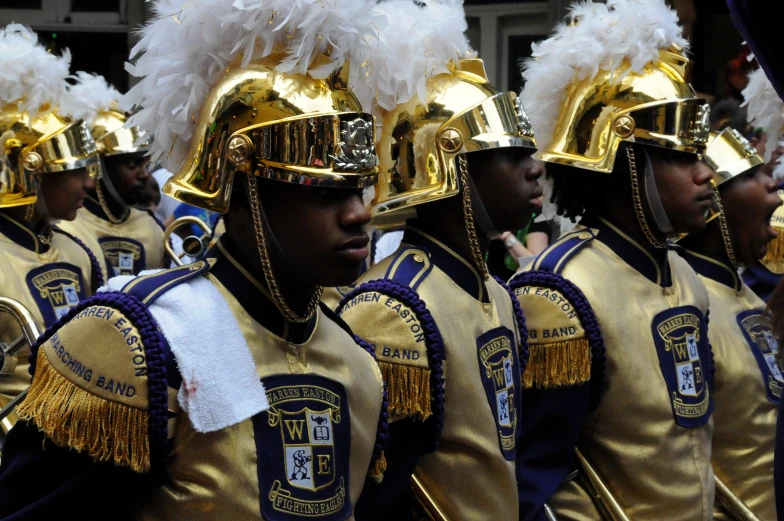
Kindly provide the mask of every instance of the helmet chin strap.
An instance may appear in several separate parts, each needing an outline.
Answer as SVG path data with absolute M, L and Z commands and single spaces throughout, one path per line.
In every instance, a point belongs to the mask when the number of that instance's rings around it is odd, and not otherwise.
M 100 163 L 101 169 L 104 174 L 97 182 L 102 182 L 103 186 L 113 200 L 121 207 L 124 212 L 132 206 L 126 203 L 119 194 L 117 190 L 112 183 L 110 175 L 103 157 L 100 157 Z
M 470 192 L 470 199 L 476 225 L 480 233 L 482 233 L 491 241 L 499 238 L 502 234 L 496 228 L 475 186 L 472 176 L 468 174 L 467 181 Z
M 59 220 L 53 219 L 45 199 L 42 188 L 42 183 L 39 181 L 37 191 L 37 198 L 34 204 L 35 211 L 39 215 L 45 220 L 51 224 L 56 224 Z
M 662 203 L 654 177 L 652 164 L 648 153 L 643 151 L 645 166 L 643 176 L 644 190 L 649 209 L 653 218 L 655 228 L 662 235 L 669 238 L 677 235 L 667 215 Z

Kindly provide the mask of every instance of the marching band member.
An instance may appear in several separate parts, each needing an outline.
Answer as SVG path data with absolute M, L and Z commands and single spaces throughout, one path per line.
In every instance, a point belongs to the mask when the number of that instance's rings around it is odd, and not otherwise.
M 724 493 L 718 488 L 715 519 L 727 519 L 733 504 L 744 504 L 759 520 L 777 520 L 773 486 L 773 458 L 778 405 L 784 388 L 784 382 L 776 360 L 778 349 L 767 320 L 763 316 L 765 303 L 746 286 L 738 274 L 738 267 L 758 262 L 765 254 L 768 242 L 775 238 L 775 233 L 769 225 L 772 213 L 783 203 L 776 192 L 776 182 L 759 169 L 764 162 L 745 138 L 733 129 L 727 129 L 711 138 L 703 160 L 713 169 L 718 215 L 702 233 L 689 235 L 678 243 L 684 247 L 679 252 L 699 275 L 708 292 L 711 314 L 710 338 L 715 362 L 715 400 L 712 462 L 715 475 L 730 492 Z
M 38 340 L 31 394 L 18 410 L 21 420 L 8 436 L 0 468 L 0 516 L 16 519 L 125 517 L 170 520 L 350 520 L 368 472 L 380 479 L 385 464 L 382 451 L 386 416 L 382 377 L 368 345 L 359 341 L 333 312 L 319 305 L 320 287 L 345 285 L 356 279 L 367 250 L 363 227 L 371 218 L 362 201 L 362 188 L 374 184 L 377 174 L 373 122 L 348 86 L 349 60 L 359 68 L 365 38 L 376 26 L 363 0 L 297 4 L 284 0 L 243 3 L 232 0 L 159 0 L 153 3 L 155 14 L 133 54 L 141 54 L 131 69 L 142 80 L 128 93 L 128 102 L 142 107 L 127 124 L 138 125 L 153 138 L 152 153 L 174 174 L 163 190 L 181 201 L 225 214 L 226 232 L 205 260 L 166 271 L 111 279 L 108 290 L 79 305 Z
M 79 72 L 77 83 L 69 88 L 70 111 L 88 124 L 95 139 L 102 162 L 103 177 L 96 183 L 75 221 L 63 225 L 64 229 L 78 236 L 96 238 L 111 270 L 109 276 L 138 274 L 142 270 L 164 267 L 163 227 L 149 210 L 136 208 L 146 196 L 150 175 L 146 167 L 149 143 L 136 126 L 126 125 L 127 117 L 117 104 L 121 95 L 100 76 Z
M 552 37 L 534 46 L 533 57 L 525 63 L 523 96 L 549 176 L 545 196 L 562 219 L 581 219 L 579 224 L 540 254 L 533 263 L 511 280 L 528 322 L 530 354 L 522 399 L 523 427 L 518 450 L 518 478 L 521 489 L 521 519 L 543 519 L 542 506 L 547 501 L 559 520 L 619 519 L 684 521 L 707 520 L 713 517 L 714 479 L 710 463 L 713 401 L 712 358 L 707 334 L 708 296 L 696 273 L 675 252 L 669 253 L 667 239 L 683 232 L 699 233 L 706 225 L 705 212 L 712 206 L 711 170 L 699 160 L 709 137 L 709 107 L 688 84 L 686 43 L 674 12 L 660 0 L 609 0 L 606 4 L 583 2 L 573 5 L 569 22 L 559 25 Z M 566 480 L 579 462 L 583 479 Z M 605 513 L 598 513 L 592 498 L 598 498 Z
M 0 272 L 0 296 L 15 299 L 28 309 L 42 328 L 48 327 L 96 290 L 103 282 L 100 267 L 93 253 L 78 239 L 62 231 L 54 223 L 74 220 L 88 192 L 95 184 L 94 176 L 100 171 L 94 143 L 86 124 L 67 118 L 62 110 L 70 59 L 68 52 L 61 59 L 49 53 L 37 43 L 37 35 L 25 26 L 13 24 L 0 29 L 0 123 Z M 28 362 L 29 349 L 20 351 L 14 373 L 0 377 L 0 391 L 3 401 L 20 393 L 29 385 Z M 0 315 L 0 341 L 9 343 L 21 333 L 18 325 L 6 312 Z
M 515 93 L 500 93 L 488 82 L 482 60 L 474 58 L 464 35 L 466 24 L 461 2 L 393 2 L 376 7 L 390 20 L 368 47 L 377 51 L 366 62 L 381 131 L 377 144 L 380 166 L 379 182 L 370 207 L 375 219 L 390 222 L 409 210 L 416 209 L 416 218 L 406 221 L 402 243 L 395 253 L 370 268 L 337 309 L 355 332 L 372 344 L 389 393 L 390 429 L 387 448 L 388 469 L 382 484 L 369 483 L 358 503 L 357 519 L 376 520 L 411 519 L 409 491 L 419 499 L 418 515 L 455 520 L 515 520 L 518 512 L 515 461 L 521 424 L 521 376 L 526 360 L 525 326 L 517 302 L 504 283 L 490 278 L 484 260 L 490 236 L 498 235 L 497 230 L 524 228 L 540 194 L 537 179 L 524 164 L 537 147 L 529 123 Z

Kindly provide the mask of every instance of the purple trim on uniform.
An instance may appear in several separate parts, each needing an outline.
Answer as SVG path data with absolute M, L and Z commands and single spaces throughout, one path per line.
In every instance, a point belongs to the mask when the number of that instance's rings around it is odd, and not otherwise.
M 163 479 L 165 475 L 165 462 L 167 442 L 167 417 L 168 397 L 165 352 L 165 339 L 160 331 L 156 322 L 146 306 L 136 297 L 119 292 L 102 292 L 81 302 L 53 324 L 35 341 L 31 348 L 29 372 L 34 377 L 38 349 L 44 343 L 58 330 L 82 311 L 91 306 L 100 305 L 110 307 L 121 312 L 139 331 L 146 358 L 149 401 L 149 434 L 150 442 L 151 472 L 155 478 Z
M 52 226 L 53 231 L 63 234 L 71 239 L 85 251 L 89 258 L 92 273 L 91 282 L 95 281 L 96 287 L 92 288 L 94 294 L 97 290 L 97 289 L 105 284 L 102 271 L 99 263 L 93 252 L 77 237 L 55 226 Z
M 529 358 L 529 353 L 528 332 L 525 319 L 518 299 L 511 287 L 505 283 L 502 279 L 494 276 L 495 281 L 506 290 L 512 300 L 513 311 L 520 335 L 520 344 L 518 348 L 520 368 L 520 373 L 524 374 Z
M 710 355 L 710 370 L 711 382 L 715 384 L 715 361 L 714 352 L 712 348 L 712 343 L 710 342 L 709 325 L 709 321 L 710 309 L 708 309 L 705 316 L 706 326 L 706 330 L 708 333 L 708 348 Z
M 605 374 L 606 358 L 606 350 L 600 327 L 594 312 L 588 300 L 580 289 L 573 283 L 562 276 L 551 272 L 541 271 L 529 271 L 518 274 L 510 281 L 509 285 L 513 290 L 525 286 L 540 286 L 559 291 L 573 306 L 588 339 L 592 354 L 591 373 L 591 405 L 594 409 L 598 404 Z
M 388 413 L 388 395 L 386 385 L 382 384 L 383 390 L 383 394 L 382 405 L 378 422 L 376 438 L 374 446 L 373 455 L 370 464 L 370 468 L 373 468 L 377 461 L 383 456 L 383 452 L 386 447 L 389 434 Z M 353 335 L 355 342 L 367 352 L 376 360 L 375 349 L 366 341 L 357 335 Z
M 378 279 L 363 284 L 349 292 L 341 301 L 336 311 L 339 315 L 346 303 L 361 293 L 375 291 L 396 299 L 411 309 L 417 316 L 424 332 L 428 358 L 428 363 L 431 373 L 431 390 L 432 430 L 429 443 L 425 447 L 426 452 L 434 452 L 438 447 L 444 424 L 444 386 L 443 363 L 445 356 L 443 341 L 439 328 L 426 306 L 417 293 L 410 288 L 392 280 Z

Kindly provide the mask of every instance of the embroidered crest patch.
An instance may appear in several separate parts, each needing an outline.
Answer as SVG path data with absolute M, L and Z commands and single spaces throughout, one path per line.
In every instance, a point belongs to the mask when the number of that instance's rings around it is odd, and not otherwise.
M 352 509 L 348 492 L 351 433 L 350 418 L 345 390 L 341 384 L 320 376 L 312 375 L 281 375 L 263 379 L 271 409 L 253 417 L 253 421 L 259 461 L 258 473 L 262 513 L 265 519 L 272 521 L 285 521 L 315 518 L 332 521 L 341 521 L 350 516 Z
M 710 376 L 710 356 L 705 323 L 700 310 L 692 306 L 684 306 L 666 310 L 656 315 L 653 321 L 652 330 L 662 372 L 671 398 L 674 416 L 677 424 L 688 428 L 704 425 L 709 420 L 713 407 Z
M 41 312 L 44 322 L 47 326 L 53 323 L 81 301 L 86 298 L 85 287 L 81 271 L 78 267 L 68 263 L 60 262 L 47 264 L 31 270 L 26 277 L 28 287 Z
M 516 457 L 516 441 L 519 433 L 518 416 L 521 406 L 521 394 L 520 389 L 522 384 L 516 344 L 513 333 L 505 327 L 499 327 L 483 334 L 477 340 L 477 344 L 481 378 L 497 427 L 501 451 L 505 459 L 509 461 L 514 461 Z
M 115 237 L 110 236 L 97 239 L 107 260 L 109 260 L 115 276 L 124 275 L 133 275 L 138 273 L 146 268 L 146 259 L 144 246 L 139 242 L 129 238 Z
M 772 334 L 770 324 L 762 315 L 760 310 L 749 310 L 737 315 L 737 321 L 758 364 L 766 390 L 768 400 L 776 404 L 780 401 L 784 387 L 784 379 L 776 361 L 776 356 L 778 352 L 778 345 Z

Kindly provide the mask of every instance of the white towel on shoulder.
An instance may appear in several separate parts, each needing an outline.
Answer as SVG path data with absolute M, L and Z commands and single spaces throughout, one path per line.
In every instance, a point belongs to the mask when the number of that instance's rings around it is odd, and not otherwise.
M 241 422 L 269 408 L 265 390 L 256 371 L 256 366 L 249 348 L 229 307 L 217 288 L 205 277 L 200 276 L 176 286 L 159 297 L 149 308 L 175 356 L 183 381 L 178 394 L 179 403 L 198 432 L 213 432 Z M 102 290 L 118 291 L 134 277 L 122 276 L 110 279 Z M 151 270 L 143 272 L 139 276 L 155 273 Z

